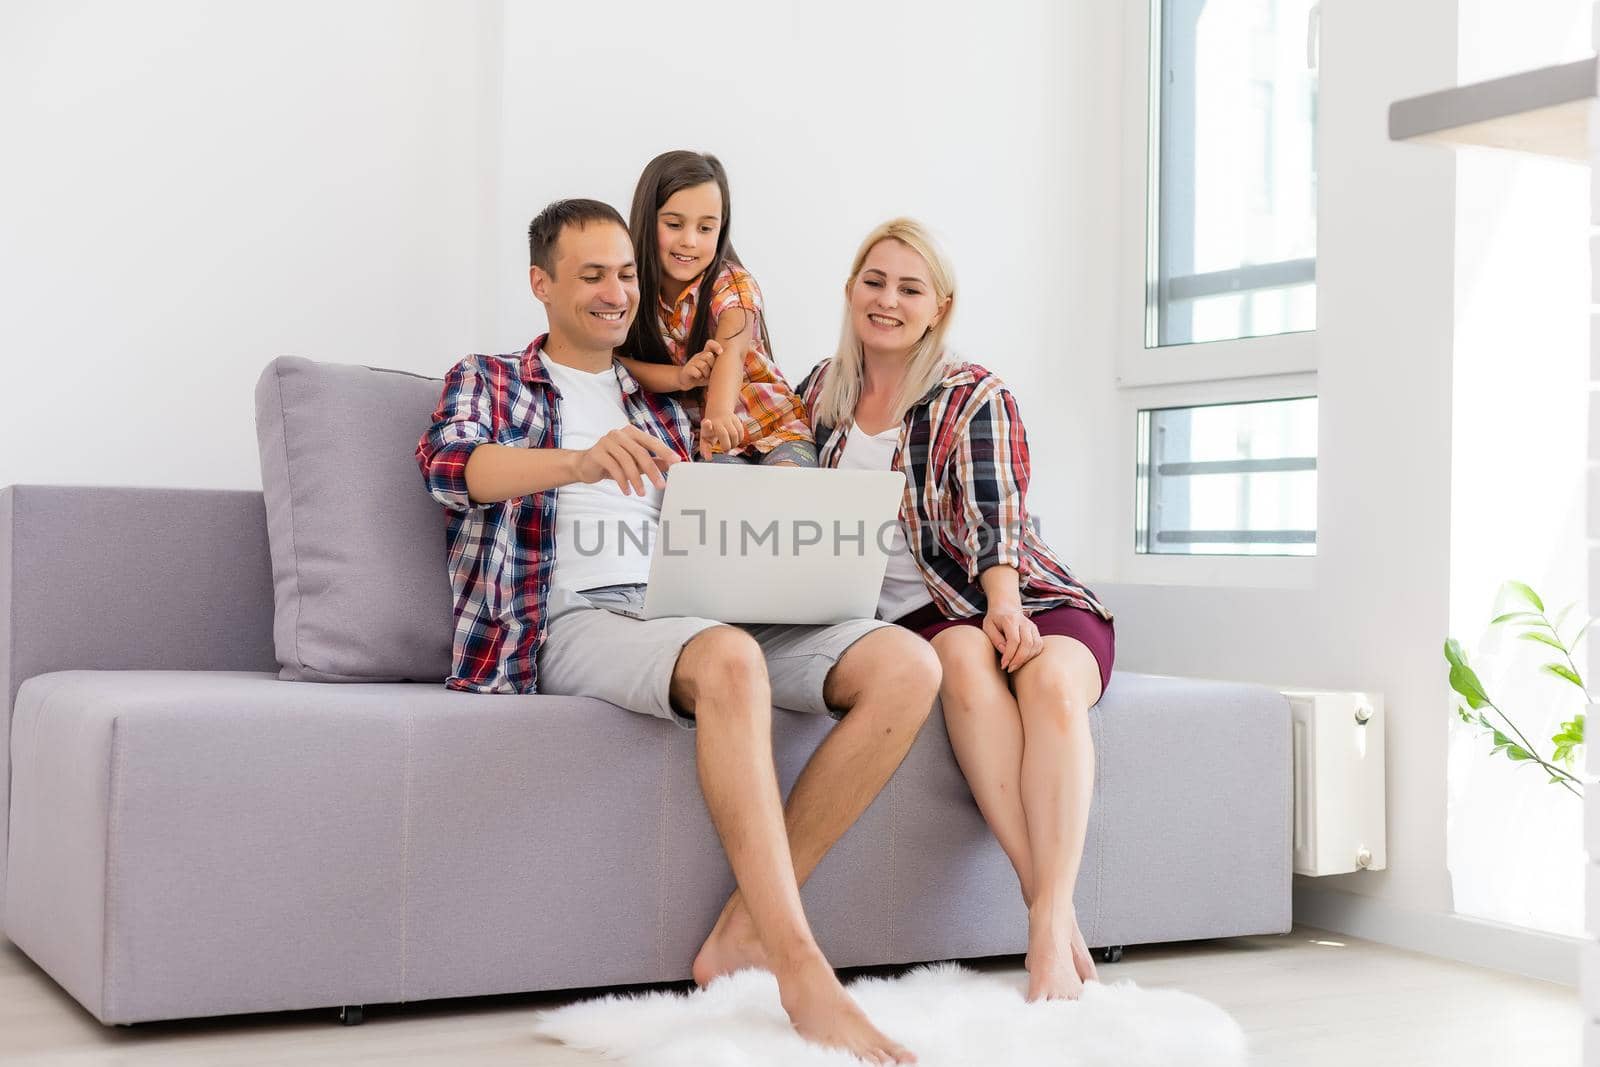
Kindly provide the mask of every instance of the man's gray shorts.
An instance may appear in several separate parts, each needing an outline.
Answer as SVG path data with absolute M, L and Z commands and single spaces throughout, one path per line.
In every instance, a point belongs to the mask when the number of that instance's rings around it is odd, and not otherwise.
M 594 696 L 626 709 L 665 718 L 692 727 L 695 723 L 670 705 L 671 678 L 682 649 L 695 635 L 724 624 L 705 618 L 677 617 L 641 620 L 593 607 L 569 609 L 552 620 L 538 654 L 539 691 L 546 694 Z M 827 674 L 850 646 L 866 634 L 889 624 L 879 620 L 865 619 L 821 626 L 770 624 L 737 626 L 754 637 L 764 654 L 774 706 L 802 712 L 838 715 L 823 699 Z M 619 597 L 635 608 L 642 607 L 643 586 L 593 590 L 581 595 L 593 603 L 615 602 Z

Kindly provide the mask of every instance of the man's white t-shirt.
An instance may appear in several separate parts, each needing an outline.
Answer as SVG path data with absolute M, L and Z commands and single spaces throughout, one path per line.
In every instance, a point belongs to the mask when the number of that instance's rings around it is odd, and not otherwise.
M 661 491 L 648 484 L 644 496 L 625 495 L 615 482 L 606 477 L 597 483 L 560 486 L 556 506 L 556 559 L 549 592 L 548 613 L 553 616 L 588 604 L 575 596 L 579 591 L 603 586 L 647 582 L 661 506 Z M 571 450 L 589 449 L 607 432 L 629 424 L 620 383 L 613 366 L 593 374 L 557 363 L 541 352 L 541 362 L 560 393 L 561 448 Z
M 883 619 L 892 621 L 933 602 L 917 564 L 909 549 L 902 524 L 897 520 L 894 524 L 892 544 L 878 603 L 878 614 Z M 852 425 L 844 445 L 838 469 L 891 470 L 902 427 L 895 425 L 875 435 L 866 434 L 858 425 Z

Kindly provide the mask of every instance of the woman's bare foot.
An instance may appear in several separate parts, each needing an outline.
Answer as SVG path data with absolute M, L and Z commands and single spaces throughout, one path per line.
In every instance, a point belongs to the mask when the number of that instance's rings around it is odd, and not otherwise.
M 1054 999 L 1078 999 L 1082 993 L 1084 980 L 1075 964 L 1074 933 L 1076 929 L 1075 917 L 1070 906 L 1053 908 L 1036 902 L 1029 912 L 1029 945 L 1026 961 L 1029 977 L 1029 986 L 1027 998 L 1030 1002 Z
M 746 968 L 771 970 L 764 950 L 752 921 L 743 907 L 736 903 L 721 915 L 693 962 L 692 974 L 698 986 L 705 987 L 716 978 Z
M 1071 940 L 1071 952 L 1075 971 L 1082 982 L 1098 981 L 1098 973 L 1092 955 L 1074 918 Z
M 870 1064 L 883 1065 L 915 1064 L 915 1055 L 877 1030 L 840 984 L 835 974 L 820 953 L 781 969 L 777 973 L 781 1001 L 797 1032 L 808 1041 L 849 1052 Z

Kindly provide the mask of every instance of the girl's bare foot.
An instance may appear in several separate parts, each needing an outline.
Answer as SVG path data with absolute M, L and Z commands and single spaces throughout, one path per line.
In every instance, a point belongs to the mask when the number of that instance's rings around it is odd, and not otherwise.
M 1078 999 L 1082 993 L 1084 980 L 1075 964 L 1074 934 L 1076 930 L 1075 916 L 1070 906 L 1053 908 L 1036 903 L 1030 910 L 1029 946 L 1026 961 L 1029 977 L 1027 1000 Z
M 779 969 L 777 975 L 782 1003 L 796 1030 L 806 1040 L 825 1046 L 845 1050 L 870 1064 L 883 1065 L 913 1064 L 917 1062 L 915 1055 L 877 1030 L 844 989 L 825 959 L 819 954 Z

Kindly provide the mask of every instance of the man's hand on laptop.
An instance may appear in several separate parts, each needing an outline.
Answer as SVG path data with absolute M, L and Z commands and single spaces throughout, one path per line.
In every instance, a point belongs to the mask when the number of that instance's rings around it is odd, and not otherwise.
M 594 446 L 578 453 L 577 467 L 578 481 L 590 484 L 609 478 L 615 482 L 625 495 L 644 495 L 649 484 L 664 490 L 665 482 L 662 472 L 680 458 L 672 448 L 658 438 L 631 424 L 612 430 L 599 439 Z

